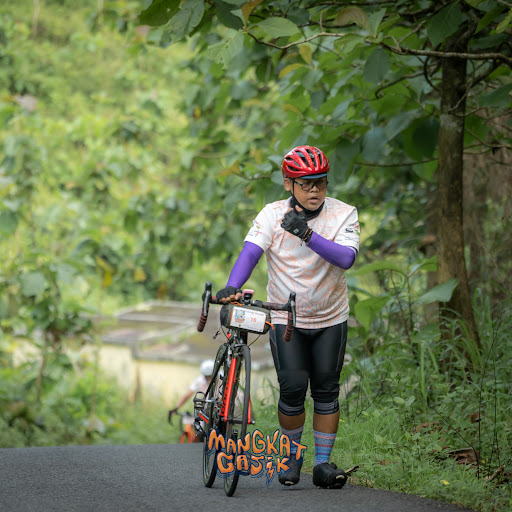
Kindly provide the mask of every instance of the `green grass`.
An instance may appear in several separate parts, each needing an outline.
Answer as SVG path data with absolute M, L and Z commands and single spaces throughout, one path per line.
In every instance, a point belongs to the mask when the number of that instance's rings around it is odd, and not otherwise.
M 512 510 L 512 495 L 509 484 L 498 485 L 485 479 L 488 469 L 486 462 L 482 462 L 479 476 L 475 465 L 458 463 L 442 449 L 442 442 L 450 435 L 445 430 L 416 432 L 417 425 L 399 407 L 383 404 L 373 406 L 357 417 L 353 415 L 347 418 L 342 411 L 336 442 L 330 459 L 345 470 L 356 465 L 360 468 L 351 478 L 352 484 L 422 496 L 454 504 L 480 512 L 488 512 Z M 257 406 L 257 427 L 265 434 L 271 434 L 279 427 L 276 408 L 269 403 Z M 306 420 L 302 441 L 307 447 L 304 463 L 304 471 L 311 472 L 314 465 L 314 443 L 312 431 L 312 402 L 308 402 Z

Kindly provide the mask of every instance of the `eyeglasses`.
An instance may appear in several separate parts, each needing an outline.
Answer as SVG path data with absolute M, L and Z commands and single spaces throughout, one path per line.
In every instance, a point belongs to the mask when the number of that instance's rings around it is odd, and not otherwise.
M 316 180 L 308 180 L 303 183 L 299 182 L 294 179 L 290 178 L 292 182 L 300 186 L 304 192 L 308 192 L 312 190 L 315 186 L 321 191 L 326 190 L 328 183 L 328 181 L 326 177 Z

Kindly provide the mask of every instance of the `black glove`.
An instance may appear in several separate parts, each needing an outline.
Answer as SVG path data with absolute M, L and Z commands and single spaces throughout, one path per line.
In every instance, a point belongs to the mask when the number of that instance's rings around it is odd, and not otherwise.
M 168 422 L 171 423 L 172 423 L 172 415 L 176 413 L 177 412 L 177 408 L 175 408 L 168 411 Z
M 311 237 L 312 231 L 308 226 L 305 213 L 302 211 L 299 212 L 293 209 L 286 213 L 281 224 L 282 228 L 292 234 L 300 238 L 308 243 Z
M 237 288 L 232 286 L 228 286 L 218 291 L 216 295 L 217 300 L 219 301 L 222 299 L 228 299 L 231 295 L 235 296 L 237 293 L 241 293 L 242 292 L 240 288 Z

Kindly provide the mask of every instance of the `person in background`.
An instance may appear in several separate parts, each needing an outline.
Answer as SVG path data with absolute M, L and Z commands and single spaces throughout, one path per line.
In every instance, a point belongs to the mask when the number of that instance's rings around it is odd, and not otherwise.
M 175 407 L 169 411 L 169 415 L 173 414 L 191 398 L 198 392 L 202 392 L 205 393 L 211 380 L 214 366 L 214 359 L 207 359 L 202 362 L 200 366 L 200 374 L 192 383 L 187 391 L 178 401 Z

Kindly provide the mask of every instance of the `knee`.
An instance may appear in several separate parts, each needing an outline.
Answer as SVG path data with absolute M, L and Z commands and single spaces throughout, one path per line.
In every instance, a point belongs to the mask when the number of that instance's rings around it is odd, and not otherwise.
M 294 416 L 302 414 L 305 410 L 304 405 L 308 384 L 309 376 L 307 371 L 294 371 L 284 370 L 278 372 L 278 378 L 280 386 L 280 397 L 278 405 L 279 411 L 288 416 Z
M 338 400 L 340 387 L 339 384 L 339 372 L 332 372 L 322 374 L 311 379 L 311 393 L 314 403 L 314 412 L 318 414 L 324 415 L 336 413 L 339 409 L 339 402 Z

